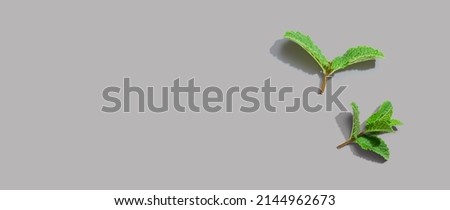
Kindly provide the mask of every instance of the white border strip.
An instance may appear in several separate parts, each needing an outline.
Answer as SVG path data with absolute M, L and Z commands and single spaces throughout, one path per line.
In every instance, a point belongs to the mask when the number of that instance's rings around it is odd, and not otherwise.
M 236 190 L 188 190 L 155 191 L 147 190 L 126 191 L 124 190 L 101 190 L 97 191 L 83 190 L 55 190 L 51 191 L 31 190 L 27 191 L 0 191 L 0 209 L 10 210 L 19 209 L 38 209 L 53 210 L 72 209 L 76 210 L 83 209 L 124 209 L 162 209 L 166 210 L 177 209 L 260 209 L 336 209 L 354 210 L 407 209 L 450 209 L 450 191 L 399 191 L 377 190 L 358 191 L 310 190 L 279 190 L 275 191 L 257 190 L 246 190 L 242 191 Z M 187 198 L 199 196 L 207 198 L 215 195 L 221 198 L 230 197 L 242 197 L 247 199 L 247 206 L 200 206 L 150 206 L 146 205 L 140 206 L 119 206 L 115 205 L 114 198 L 118 197 L 141 198 L 150 198 L 154 196 L 160 197 L 175 196 L 181 198 Z M 258 195 L 268 195 L 272 197 L 276 195 L 335 195 L 335 205 L 316 206 L 280 205 L 263 206 L 256 205 L 258 199 Z M 250 204 L 248 200 L 254 200 Z

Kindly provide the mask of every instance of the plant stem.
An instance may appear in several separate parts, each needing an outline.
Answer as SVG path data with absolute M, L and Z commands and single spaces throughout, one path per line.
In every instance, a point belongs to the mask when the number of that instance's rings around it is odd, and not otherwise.
M 337 146 L 337 149 L 341 149 L 341 148 L 354 142 L 354 139 L 352 138 L 348 140 L 347 140 L 341 144 Z
M 327 83 L 327 79 L 328 81 L 329 74 L 324 73 L 323 75 L 322 82 L 320 90 L 320 94 L 323 94 L 325 90 Z
M 352 137 L 349 137 L 351 138 L 347 140 L 341 144 L 337 146 L 337 149 L 339 149 L 354 142 L 356 140 Z M 358 137 L 365 134 L 365 131 L 361 131 L 357 136 Z

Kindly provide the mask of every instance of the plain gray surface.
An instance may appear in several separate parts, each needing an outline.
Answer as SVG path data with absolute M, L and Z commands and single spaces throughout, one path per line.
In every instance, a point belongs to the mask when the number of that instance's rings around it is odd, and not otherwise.
M 448 86 L 449 12 L 445 1 L 301 1 L 199 1 L 82 1 L 1 1 L 0 6 L 0 93 L 1 97 L 0 122 L 0 189 L 450 189 L 447 127 L 449 114 Z M 387 58 L 377 61 L 369 70 L 340 72 L 332 78 L 334 86 L 349 85 L 341 98 L 347 107 L 352 100 L 359 104 L 364 120 L 384 100 L 392 100 L 395 109 L 394 116 L 405 123 L 397 133 L 383 136 L 391 150 L 391 159 L 383 164 L 351 146 L 337 151 L 336 146 L 346 138 L 348 116 L 338 111 L 311 113 L 304 112 L 272 114 L 262 110 L 254 114 L 200 113 L 126 113 L 106 114 L 101 112 L 103 87 L 121 85 L 123 77 L 130 77 L 132 84 L 144 87 L 170 85 L 178 76 L 184 85 L 193 76 L 200 86 L 215 85 L 225 88 L 235 85 L 246 86 L 250 85 L 261 86 L 265 79 L 271 77 L 274 84 L 280 86 L 293 86 L 297 91 L 309 86 L 319 86 L 319 75 L 309 68 L 319 68 L 306 64 L 311 61 L 301 56 L 302 51 L 281 41 L 285 30 L 298 30 L 309 34 L 329 58 L 337 56 L 350 47 L 361 44 L 380 48 Z M 299 53 L 298 60 L 286 51 Z M 313 100 L 322 101 L 322 96 L 312 96 Z

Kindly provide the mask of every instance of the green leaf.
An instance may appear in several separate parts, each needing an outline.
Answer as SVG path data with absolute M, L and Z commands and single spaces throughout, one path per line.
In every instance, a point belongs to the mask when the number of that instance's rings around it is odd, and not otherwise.
M 354 102 L 351 103 L 351 104 L 353 112 L 353 122 L 351 134 L 351 138 L 352 138 L 356 139 L 357 137 L 360 132 L 360 126 L 359 113 L 360 115 L 359 109 L 356 103 Z
M 358 137 L 355 142 L 359 145 L 362 149 L 374 152 L 379 155 L 383 157 L 386 160 L 388 160 L 390 156 L 389 149 L 385 142 L 380 138 L 375 136 L 365 135 Z
M 365 46 L 359 46 L 352 48 L 348 49 L 344 55 L 336 57 L 331 63 L 331 69 L 335 72 L 339 70 L 343 69 L 353 64 L 370 60 L 373 60 L 377 58 L 383 58 L 384 54 L 380 51 L 371 47 Z
M 379 120 L 375 122 L 370 124 L 368 124 L 366 125 L 366 129 L 365 133 L 389 133 L 394 132 L 393 127 L 392 129 L 391 121 L 387 120 Z
M 391 102 L 389 101 L 385 101 L 368 119 L 366 123 L 366 127 L 369 126 L 370 126 L 378 121 L 390 121 L 393 113 L 393 107 Z
M 404 124 L 399 120 L 395 119 L 391 119 L 390 124 L 392 126 L 399 126 Z
M 323 55 L 321 51 L 314 43 L 309 36 L 305 35 L 300 32 L 293 31 L 289 31 L 285 33 L 284 37 L 296 43 L 306 50 L 316 61 L 321 67 L 325 74 L 329 67 L 329 62 L 327 58 Z

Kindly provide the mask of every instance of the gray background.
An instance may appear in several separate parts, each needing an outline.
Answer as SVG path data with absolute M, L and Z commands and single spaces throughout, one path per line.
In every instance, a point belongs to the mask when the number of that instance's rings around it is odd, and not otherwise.
M 0 189 L 450 189 L 448 159 L 449 138 L 447 134 L 449 101 L 448 97 L 449 53 L 448 6 L 441 1 L 311 1 L 209 1 L 205 0 L 167 1 L 22 1 L 1 1 L 0 6 L 0 168 Z M 332 79 L 334 86 L 349 85 L 341 98 L 347 107 L 352 100 L 359 103 L 364 120 L 383 100 L 390 99 L 395 107 L 394 115 L 405 123 L 397 133 L 383 136 L 391 149 L 391 160 L 384 162 L 351 146 L 337 151 L 336 146 L 346 138 L 350 128 L 347 115 L 336 109 L 332 112 L 307 113 L 301 110 L 295 114 L 259 112 L 251 114 L 235 113 L 177 113 L 173 111 L 164 114 L 144 113 L 126 113 L 106 114 L 99 111 L 106 103 L 101 96 L 102 88 L 113 85 L 122 86 L 122 77 L 131 77 L 131 84 L 143 87 L 170 85 L 178 76 L 184 85 L 192 76 L 200 86 L 215 85 L 225 88 L 232 86 L 262 85 L 265 78 L 271 77 L 274 84 L 280 86 L 293 86 L 297 92 L 306 87 L 319 85 L 318 68 L 302 49 L 282 40 L 283 32 L 292 29 L 302 31 L 310 35 L 329 58 L 335 57 L 354 45 L 366 44 L 383 50 L 387 58 L 356 68 L 360 69 L 375 66 L 369 70 L 340 72 Z M 313 101 L 322 102 L 324 97 L 312 96 Z

